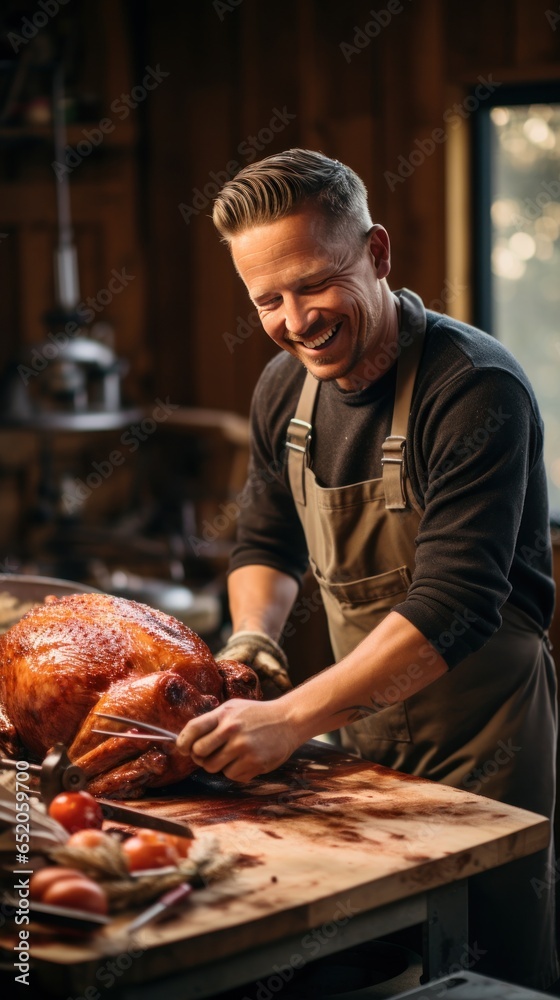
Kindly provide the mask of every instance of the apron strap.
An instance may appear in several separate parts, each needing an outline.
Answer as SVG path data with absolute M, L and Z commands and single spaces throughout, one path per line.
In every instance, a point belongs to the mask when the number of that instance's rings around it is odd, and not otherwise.
M 382 471 L 386 510 L 402 510 L 407 508 L 405 451 L 407 430 L 413 391 L 419 363 L 423 348 L 426 323 L 425 311 L 421 300 L 416 296 L 403 290 L 400 297 L 403 317 L 399 334 L 407 333 L 412 340 L 402 349 L 398 359 L 395 395 L 391 432 L 382 444 Z
M 305 506 L 306 502 L 305 491 L 305 469 L 308 463 L 312 431 L 312 421 L 319 383 L 308 371 L 305 379 L 295 415 L 289 422 L 286 443 L 288 450 L 288 472 L 291 492 L 296 503 Z

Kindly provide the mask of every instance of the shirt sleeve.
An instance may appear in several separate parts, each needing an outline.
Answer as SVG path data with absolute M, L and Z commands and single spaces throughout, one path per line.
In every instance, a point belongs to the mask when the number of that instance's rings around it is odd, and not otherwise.
M 439 392 L 414 434 L 416 458 L 427 471 L 424 498 L 425 507 L 418 534 L 413 579 L 406 600 L 394 608 L 421 631 L 451 667 L 484 645 L 501 624 L 500 609 L 512 590 L 509 578 L 523 516 L 526 493 L 531 474 L 542 453 L 542 425 L 524 385 L 513 375 L 494 369 L 475 369 L 456 377 Z

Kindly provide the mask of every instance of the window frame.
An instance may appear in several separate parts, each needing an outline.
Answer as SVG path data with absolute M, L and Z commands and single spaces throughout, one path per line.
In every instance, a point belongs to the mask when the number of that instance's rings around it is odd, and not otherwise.
M 495 91 L 473 115 L 472 124 L 472 160 L 471 167 L 472 189 L 472 212 L 471 223 L 473 236 L 472 253 L 473 294 L 472 311 L 474 325 L 496 337 L 493 307 L 493 277 L 491 265 L 492 239 L 491 209 L 493 194 L 493 169 L 490 146 L 491 124 L 490 113 L 493 108 L 537 104 L 560 104 L 560 81 L 546 81 L 544 82 L 505 84 Z

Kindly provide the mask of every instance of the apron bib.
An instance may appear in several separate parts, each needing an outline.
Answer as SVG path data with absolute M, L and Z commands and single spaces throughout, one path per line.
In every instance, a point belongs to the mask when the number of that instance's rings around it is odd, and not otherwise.
M 473 791 L 552 817 L 554 807 L 555 769 L 556 677 L 546 635 L 527 615 L 507 602 L 502 609 L 502 625 L 485 646 L 420 692 L 339 731 L 344 748 L 383 765 Z M 407 595 L 415 565 L 415 542 L 423 512 L 413 494 L 406 470 L 408 422 L 414 384 L 423 345 L 426 317 L 422 301 L 409 291 L 401 291 L 401 343 L 407 343 L 399 355 L 391 431 L 383 445 L 382 478 L 335 488 L 320 487 L 313 473 L 310 448 L 313 432 L 313 416 L 320 385 L 308 372 L 287 436 L 289 483 L 306 537 L 310 564 L 320 587 L 328 621 L 331 644 L 337 661 L 347 655 Z M 536 892 L 531 890 L 533 898 L 526 901 L 540 945 L 532 939 L 533 954 L 541 954 L 544 979 L 555 974 L 554 939 L 535 913 Z M 466 632 L 470 623 L 458 615 L 452 625 Z M 552 855 L 541 852 L 540 870 L 554 862 Z M 395 676 L 395 682 L 406 692 L 406 675 Z M 541 900 L 536 908 L 541 916 L 546 908 Z

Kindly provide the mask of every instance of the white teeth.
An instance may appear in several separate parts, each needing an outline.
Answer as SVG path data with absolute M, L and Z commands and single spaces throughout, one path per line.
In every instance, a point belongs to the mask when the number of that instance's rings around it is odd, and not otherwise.
M 306 347 L 311 348 L 316 348 L 327 342 L 334 334 L 337 330 L 339 324 L 337 324 L 324 333 L 314 340 L 310 342 L 306 342 L 303 340 L 298 339 L 296 342 L 303 343 Z

